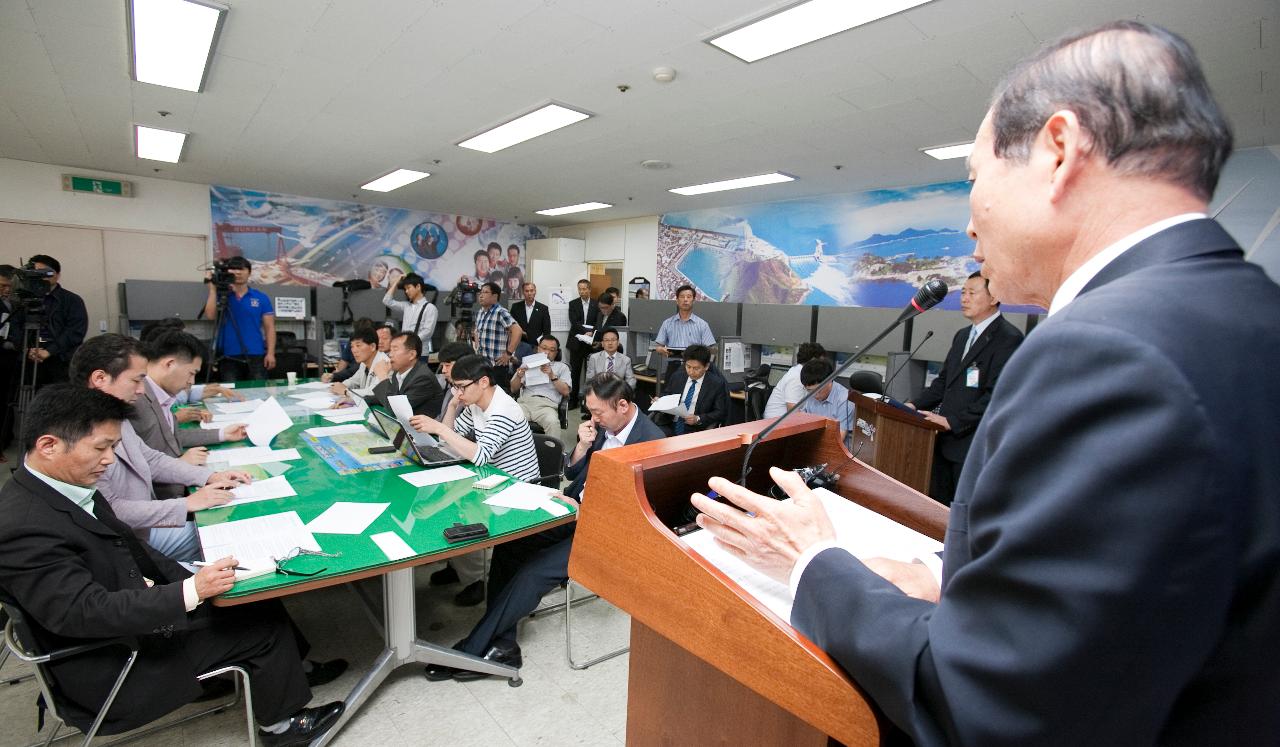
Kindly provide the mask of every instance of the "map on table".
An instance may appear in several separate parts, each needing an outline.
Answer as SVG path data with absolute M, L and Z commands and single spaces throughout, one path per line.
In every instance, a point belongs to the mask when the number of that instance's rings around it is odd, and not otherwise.
M 391 446 L 390 442 L 378 435 L 366 430 L 360 433 L 350 433 L 316 437 L 305 433 L 301 436 L 324 461 L 340 475 L 346 475 L 394 468 L 404 466 L 411 462 L 399 451 L 382 454 L 369 454 L 370 447 Z

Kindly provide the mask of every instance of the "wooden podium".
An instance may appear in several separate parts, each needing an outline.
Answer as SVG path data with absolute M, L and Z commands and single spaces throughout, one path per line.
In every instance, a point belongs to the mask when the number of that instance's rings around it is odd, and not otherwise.
M 851 390 L 849 397 L 856 409 L 856 417 L 873 425 L 875 437 L 869 438 L 858 428 L 853 429 L 854 438 L 853 448 L 859 459 L 912 488 L 925 493 L 929 490 L 935 439 L 941 427 L 924 419 L 903 411 L 893 406 Z
M 726 744 L 777 745 L 879 745 L 886 723 L 856 685 L 829 656 L 682 543 L 667 527 L 684 524 L 691 493 L 707 491 L 706 480 L 715 475 L 737 478 L 745 451 L 742 435 L 760 432 L 771 421 L 758 421 L 595 453 L 569 563 L 569 576 L 632 615 L 627 738 L 628 745 Z M 836 422 L 798 413 L 775 430 L 754 452 L 749 487 L 763 493 L 769 483 L 768 466 L 792 468 L 826 462 L 841 476 L 837 493 L 941 541 L 945 531 L 947 508 L 850 456 L 841 444 Z

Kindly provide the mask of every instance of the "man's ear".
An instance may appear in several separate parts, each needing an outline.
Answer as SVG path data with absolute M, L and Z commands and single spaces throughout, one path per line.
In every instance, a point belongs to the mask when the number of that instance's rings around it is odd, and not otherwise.
M 1050 116 L 1035 139 L 1031 156 L 1032 163 L 1043 171 L 1049 183 L 1050 201 L 1058 202 L 1065 196 L 1066 192 L 1081 175 L 1090 155 L 1089 148 L 1090 142 L 1075 112 L 1061 109 Z

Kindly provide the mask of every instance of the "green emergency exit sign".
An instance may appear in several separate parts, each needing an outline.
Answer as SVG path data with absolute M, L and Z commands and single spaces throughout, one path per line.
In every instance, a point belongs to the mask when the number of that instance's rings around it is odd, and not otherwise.
M 125 197 L 132 197 L 132 183 L 127 181 L 121 181 L 98 178 L 77 176 L 66 174 L 62 176 L 63 191 L 82 192 Z

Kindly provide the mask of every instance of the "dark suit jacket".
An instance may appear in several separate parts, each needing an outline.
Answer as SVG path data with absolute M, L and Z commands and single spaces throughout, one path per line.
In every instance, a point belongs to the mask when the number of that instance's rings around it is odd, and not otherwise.
M 701 417 L 698 425 L 686 426 L 686 433 L 700 431 L 724 425 L 728 421 L 729 411 L 729 396 L 727 384 L 723 377 L 714 370 L 710 369 L 704 374 L 693 413 Z M 663 394 L 682 394 L 689 377 L 682 366 L 666 379 Z M 656 413 L 656 417 L 660 418 L 659 423 L 673 422 L 671 416 L 664 413 Z
M 87 311 L 83 299 L 78 295 L 58 285 L 44 298 L 45 319 L 42 325 L 41 336 L 47 338 L 42 345 L 54 358 L 63 363 L 68 363 L 75 351 L 83 341 L 87 333 L 88 325 Z M 25 313 L 19 308 L 12 317 L 11 334 L 16 330 L 18 336 L 16 340 L 20 342 Z
M 1280 566 L 1280 420 L 1264 405 L 1277 402 L 1273 378 L 1280 365 L 1280 290 L 1214 221 L 1199 220 L 1171 227 L 1139 243 L 1103 269 L 1073 302 L 1038 326 L 1006 367 L 972 445 L 950 513 L 941 600 L 937 605 L 906 597 L 839 548 L 820 552 L 801 577 L 791 622 L 844 667 L 893 721 L 921 745 L 1121 745 L 1278 744 L 1280 737 Z
M 618 307 L 612 309 L 608 318 L 601 323 L 598 307 L 593 307 L 586 323 L 593 326 L 593 349 L 600 349 L 600 340 L 602 331 L 607 328 L 617 329 L 627 326 L 627 317 Z M 625 345 L 626 340 L 624 339 L 620 342 Z
M 0 491 L 0 591 L 27 612 L 40 646 L 47 650 L 118 636 L 138 636 L 141 653 L 105 723 L 108 733 L 121 724 L 145 723 L 196 697 L 201 691 L 191 674 L 173 670 L 171 663 L 181 657 L 182 636 L 173 633 L 189 629 L 189 617 L 185 611 L 181 583 L 189 574 L 178 564 L 136 539 L 129 527 L 120 522 L 100 495 L 95 498 L 95 518 L 21 467 Z M 109 647 L 50 665 L 59 686 L 72 701 L 84 704 L 102 703 L 128 654 L 120 647 Z M 154 580 L 156 585 L 148 588 L 143 578 Z
M 581 299 L 575 298 L 569 301 L 569 311 L 570 332 L 567 344 L 570 350 L 574 352 L 581 351 L 589 351 L 589 347 L 576 339 L 577 335 L 586 333 L 584 323 L 589 323 L 589 318 L 594 314 L 598 314 L 598 309 L 594 299 L 589 300 L 586 315 L 583 312 Z
M 565 489 L 565 495 L 580 501 L 587 477 L 590 459 L 593 454 L 601 449 L 606 439 L 606 435 L 603 428 L 597 428 L 597 435 L 589 451 L 577 462 L 566 467 L 564 473 L 566 478 L 572 481 L 569 487 Z M 665 433 L 641 412 L 637 412 L 636 420 L 625 442 L 626 445 L 661 439 L 667 437 Z
M 365 397 L 366 403 L 373 405 L 380 405 L 390 411 L 386 398 L 393 395 L 406 395 L 414 413 L 435 418 L 441 410 L 444 392 L 435 375 L 424 362 L 419 361 L 407 372 L 402 376 L 403 382 L 399 388 L 392 385 L 392 376 L 375 385 L 372 395 Z
M 548 306 L 541 302 L 535 302 L 531 318 L 526 319 L 526 310 L 523 298 L 510 306 L 510 313 L 523 330 L 522 342 L 527 342 L 535 348 L 542 337 L 551 333 L 551 325 Z
M 913 401 L 919 410 L 931 410 L 941 405 L 940 414 L 947 418 L 951 430 L 938 435 L 938 451 L 949 461 L 960 463 L 964 461 L 977 426 L 988 406 L 992 392 L 1005 365 L 1023 340 L 1023 334 L 1001 315 L 990 324 L 974 342 L 967 355 L 961 356 L 972 326 L 968 325 L 957 331 L 940 374 Z M 978 369 L 978 387 L 966 386 L 966 372 L 970 367 Z

